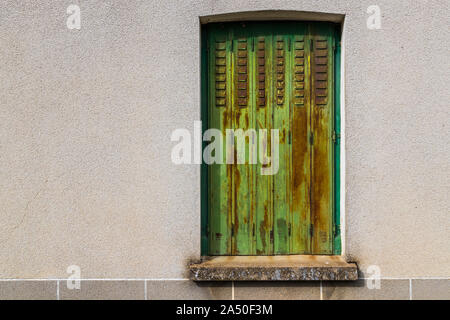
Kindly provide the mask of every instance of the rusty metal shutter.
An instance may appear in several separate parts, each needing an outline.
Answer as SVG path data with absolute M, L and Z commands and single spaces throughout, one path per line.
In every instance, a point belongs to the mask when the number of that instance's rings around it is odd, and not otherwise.
M 334 112 L 333 85 L 334 74 L 333 59 L 334 27 L 326 24 L 288 22 L 254 23 L 211 24 L 207 26 L 208 114 L 208 127 L 220 129 L 225 137 L 226 129 L 242 130 L 255 129 L 257 136 L 249 135 L 244 144 L 235 145 L 235 149 L 246 148 L 245 164 L 213 164 L 208 167 L 208 255 L 333 254 L 333 120 Z M 258 129 L 279 129 L 279 172 L 274 175 L 260 175 L 261 163 L 249 164 L 249 139 L 259 139 Z M 230 152 L 224 143 L 223 155 Z M 267 147 L 270 151 L 270 134 Z

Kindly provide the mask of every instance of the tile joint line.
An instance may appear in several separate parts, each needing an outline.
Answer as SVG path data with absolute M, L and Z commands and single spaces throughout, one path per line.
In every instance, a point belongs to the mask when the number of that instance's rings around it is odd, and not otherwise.
M 412 300 L 412 280 L 410 277 L 409 282 L 409 299 Z
M 145 279 L 144 282 L 144 300 L 147 300 L 147 279 Z

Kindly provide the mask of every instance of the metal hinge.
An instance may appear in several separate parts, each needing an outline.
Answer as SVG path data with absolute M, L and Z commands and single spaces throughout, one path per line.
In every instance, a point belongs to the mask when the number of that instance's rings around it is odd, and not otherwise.
M 340 41 L 336 41 L 333 43 L 333 47 L 334 51 L 337 51 L 338 47 L 342 46 L 341 45 Z
M 253 227 L 252 230 L 253 228 L 252 232 L 254 238 L 255 236 L 255 224 L 253 224 Z
M 290 237 L 291 235 L 291 223 L 289 223 L 288 228 L 288 233 Z
M 339 138 L 340 140 L 340 134 L 336 133 L 336 131 L 333 131 L 332 136 L 332 140 L 335 144 Z
M 291 40 L 292 39 L 288 38 L 288 50 L 290 53 L 291 49 Z
M 334 223 L 333 228 L 333 237 L 336 238 L 340 233 L 340 225 L 335 225 Z
M 231 229 L 231 237 L 235 236 L 234 235 L 234 224 L 232 224 Z
M 291 130 L 289 130 L 288 144 L 291 144 L 291 137 L 292 135 Z
M 314 225 L 312 224 L 310 224 L 309 233 L 310 231 L 310 237 L 313 237 L 314 233 Z
M 314 141 L 314 134 L 312 133 L 310 133 L 309 140 L 310 145 L 313 145 Z

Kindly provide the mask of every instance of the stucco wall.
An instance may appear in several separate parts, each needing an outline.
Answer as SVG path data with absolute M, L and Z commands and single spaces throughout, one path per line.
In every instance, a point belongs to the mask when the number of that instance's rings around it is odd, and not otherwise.
M 170 159 L 170 133 L 177 128 L 193 129 L 193 122 L 200 119 L 200 17 L 238 11 L 269 10 L 293 10 L 345 14 L 343 37 L 345 90 L 345 252 L 365 271 L 369 265 L 379 265 L 383 277 L 448 277 L 450 268 L 449 250 L 450 214 L 450 115 L 448 82 L 449 22 L 447 1 L 267 1 L 1 1 L 0 10 L 0 278 L 65 278 L 68 265 L 80 265 L 83 278 L 185 278 L 187 261 L 200 255 L 200 171 L 198 166 L 174 166 Z M 366 27 L 367 7 L 373 4 L 381 6 L 382 29 L 370 30 Z M 73 2 L 81 7 L 81 30 L 68 30 L 66 8 Z

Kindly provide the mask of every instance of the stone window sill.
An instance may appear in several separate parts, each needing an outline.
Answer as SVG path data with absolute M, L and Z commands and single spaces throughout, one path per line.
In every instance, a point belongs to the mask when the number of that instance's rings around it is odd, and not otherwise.
M 191 279 L 195 281 L 306 281 L 329 280 L 337 281 L 342 280 L 358 280 L 358 273 L 356 264 L 346 262 L 341 256 L 295 255 L 287 255 L 285 256 L 227 256 L 207 257 L 203 262 L 189 265 L 191 273 Z

